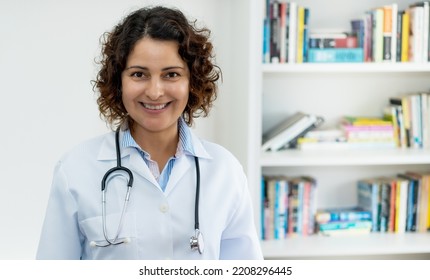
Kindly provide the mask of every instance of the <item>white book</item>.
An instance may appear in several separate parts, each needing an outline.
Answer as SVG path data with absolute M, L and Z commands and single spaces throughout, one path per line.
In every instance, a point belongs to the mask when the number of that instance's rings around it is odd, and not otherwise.
M 422 91 L 421 96 L 421 118 L 422 126 L 421 124 L 422 138 L 422 147 L 428 149 L 426 148 L 430 148 L 430 139 L 429 130 L 430 132 L 429 124 L 428 99 L 429 101 L 428 93 Z
M 428 62 L 428 49 L 429 29 L 429 12 L 430 14 L 429 7 L 429 3 L 428 1 L 424 1 L 423 3 L 424 7 L 423 14 L 423 31 L 422 35 L 423 39 L 422 46 L 423 50 L 422 51 L 422 62 Z
M 288 63 L 295 63 L 296 61 L 296 44 L 297 38 L 296 40 L 297 32 L 297 3 L 293 2 L 290 2 L 288 7 L 289 11 L 289 34 L 288 55 Z
M 281 123 L 272 129 L 264 135 L 263 143 L 262 147 L 263 151 L 276 151 L 286 146 L 287 144 L 309 128 L 315 126 L 319 125 L 323 120 L 315 115 L 305 114 L 301 112 L 297 112 L 297 113 L 289 117 Z

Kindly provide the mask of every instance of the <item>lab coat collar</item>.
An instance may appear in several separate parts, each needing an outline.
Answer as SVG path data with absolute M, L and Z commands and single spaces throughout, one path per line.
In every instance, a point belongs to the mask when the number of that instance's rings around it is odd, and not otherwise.
M 128 163 L 124 165 L 131 169 L 134 172 L 142 176 L 151 183 L 156 186 L 159 185 L 139 153 L 134 147 L 128 147 L 121 149 L 121 158 L 123 159 L 129 156 L 130 158 Z M 191 159 L 194 167 L 194 159 L 184 155 L 178 158 L 169 180 L 168 184 L 166 187 L 165 193 L 167 196 L 176 184 L 191 166 Z M 106 134 L 101 145 L 97 159 L 101 161 L 116 161 L 115 138 L 115 131 L 110 133 Z M 212 159 L 212 158 L 203 145 L 202 141 L 190 130 L 190 134 L 195 156 L 204 159 Z M 122 142 L 123 136 L 123 131 L 120 131 L 120 143 Z
M 115 139 L 115 132 L 111 132 L 106 134 L 102 142 L 98 155 L 97 160 L 116 160 Z M 202 141 L 195 135 L 191 129 L 190 130 L 191 140 L 193 147 L 195 155 L 199 158 L 212 159 L 212 157 L 207 151 L 203 145 Z M 130 154 L 134 154 L 134 148 L 129 147 L 121 150 L 121 158 L 123 158 L 130 155 Z M 120 137 L 119 141 L 122 142 L 123 135 L 123 131 L 121 129 L 120 133 Z

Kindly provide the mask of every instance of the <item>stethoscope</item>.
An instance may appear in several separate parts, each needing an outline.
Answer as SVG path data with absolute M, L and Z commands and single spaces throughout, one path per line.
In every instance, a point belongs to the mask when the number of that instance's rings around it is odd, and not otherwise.
M 130 197 L 130 192 L 133 185 L 133 174 L 131 170 L 121 165 L 121 156 L 119 144 L 119 127 L 115 134 L 115 146 L 116 150 L 117 166 L 110 169 L 104 175 L 101 183 L 102 199 L 102 224 L 105 241 L 102 243 L 94 241 L 89 242 L 91 246 L 102 247 L 107 247 L 111 245 L 117 245 L 130 242 L 130 238 L 119 238 L 119 234 L 123 224 L 124 218 Z M 109 238 L 107 233 L 106 212 L 106 195 L 108 179 L 114 176 L 124 176 L 124 171 L 128 176 L 127 189 L 123 206 L 117 230 L 114 238 Z M 190 244 L 191 250 L 197 250 L 201 255 L 204 251 L 204 245 L 203 236 L 199 228 L 199 202 L 200 180 L 200 170 L 198 158 L 195 155 L 196 177 L 195 213 L 195 222 L 194 227 L 195 231 L 194 235 L 190 239 Z

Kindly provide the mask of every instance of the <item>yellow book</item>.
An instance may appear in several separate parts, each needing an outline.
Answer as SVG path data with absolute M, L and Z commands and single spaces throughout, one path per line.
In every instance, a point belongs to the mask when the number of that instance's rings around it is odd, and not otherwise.
M 407 96 L 403 96 L 402 99 L 402 105 L 403 117 L 405 132 L 406 142 L 406 146 L 408 147 L 412 146 L 410 144 L 411 122 L 411 118 L 409 97 Z
M 391 120 L 385 120 L 382 118 L 375 117 L 355 116 L 343 116 L 341 123 L 345 125 L 364 126 L 391 126 L 393 125 Z
M 424 183 L 427 187 L 427 219 L 427 230 L 429 230 L 430 228 L 430 176 L 426 176 Z
M 409 60 L 409 34 L 410 16 L 409 11 L 405 11 L 402 16 L 402 29 L 401 48 L 401 62 L 408 62 Z
M 297 51 L 296 62 L 298 63 L 302 63 L 303 61 L 303 52 L 304 26 L 304 22 L 305 8 L 299 5 L 298 9 L 297 28 Z
M 398 233 L 404 233 L 406 228 L 407 208 L 408 185 L 408 181 L 399 178 L 396 183 L 396 199 L 395 222 L 395 232 Z

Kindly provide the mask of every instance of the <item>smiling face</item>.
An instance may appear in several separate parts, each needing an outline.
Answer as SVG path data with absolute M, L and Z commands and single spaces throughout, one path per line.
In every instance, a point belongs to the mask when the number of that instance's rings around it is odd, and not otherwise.
M 148 133 L 168 133 L 165 135 L 176 135 L 177 131 L 177 123 L 178 119 L 182 114 L 187 104 L 189 95 L 189 89 L 190 73 L 187 65 L 178 54 L 178 44 L 174 41 L 169 41 L 155 40 L 149 37 L 144 37 L 137 42 L 127 59 L 126 67 L 121 76 L 122 82 L 122 101 L 129 115 L 134 121 L 132 129 L 133 133 L 140 135 L 148 135 Z

